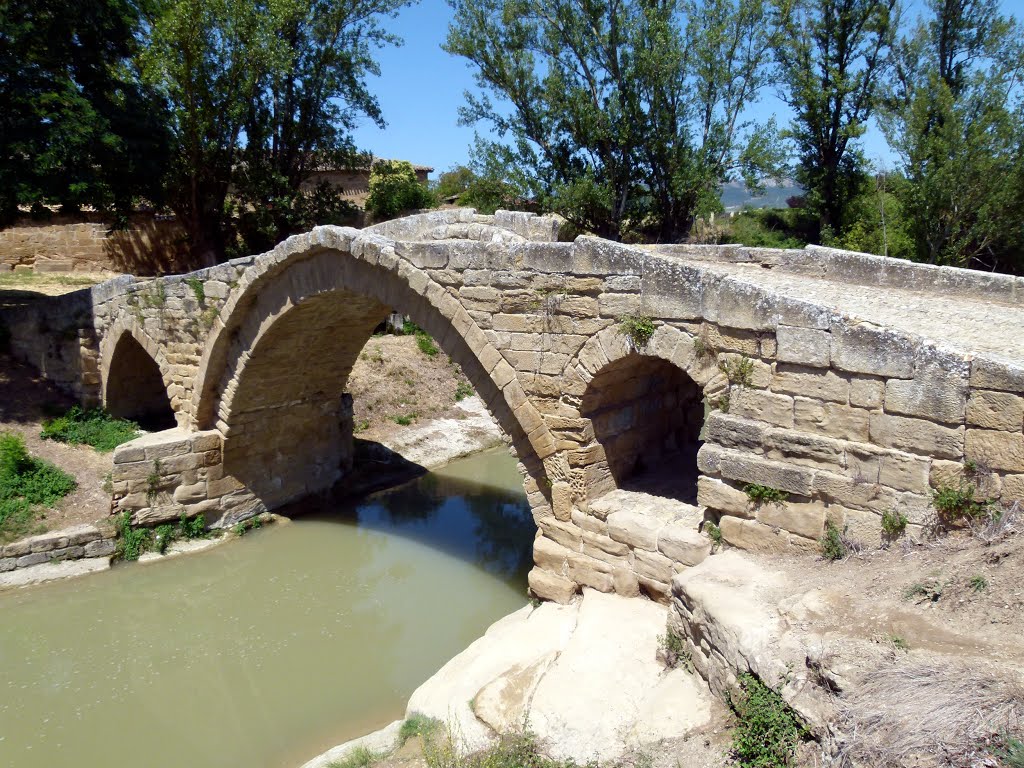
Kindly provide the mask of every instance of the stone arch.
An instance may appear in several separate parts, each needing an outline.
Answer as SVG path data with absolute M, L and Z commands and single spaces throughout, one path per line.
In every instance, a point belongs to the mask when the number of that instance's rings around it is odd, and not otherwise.
M 352 436 L 341 397 L 351 365 L 378 323 L 394 307 L 426 330 L 461 368 L 506 433 L 534 482 L 543 478 L 543 460 L 554 453 L 554 443 L 534 406 L 530 404 L 510 365 L 497 352 L 459 302 L 421 270 L 395 254 L 393 243 L 377 236 L 331 227 L 292 239 L 260 258 L 240 277 L 239 286 L 220 313 L 196 378 L 197 407 L 193 416 L 198 429 L 218 428 L 224 436 L 224 472 L 271 507 L 333 485 L 345 460 L 345 441 Z
M 583 494 L 589 501 L 617 488 L 631 488 L 695 503 L 697 492 L 697 454 L 702 441 L 706 397 L 725 385 L 712 357 L 699 354 L 694 335 L 663 324 L 646 344 L 636 346 L 615 327 L 607 328 L 587 341 L 565 371 L 567 375 L 574 374 L 586 383 L 578 403 L 588 442 L 582 449 L 591 458 L 583 483 Z M 664 471 L 654 472 L 656 464 Z
M 177 419 L 168 391 L 170 379 L 169 367 L 161 348 L 133 323 L 129 324 L 119 320 L 105 335 L 101 345 L 102 401 L 105 408 L 113 415 L 134 420 L 149 431 L 158 431 L 176 426 Z

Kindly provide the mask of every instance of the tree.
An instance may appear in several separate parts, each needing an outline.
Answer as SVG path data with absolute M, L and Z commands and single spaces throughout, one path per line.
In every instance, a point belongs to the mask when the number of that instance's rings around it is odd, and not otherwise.
M 475 169 L 496 188 L 533 201 L 541 208 L 557 211 L 578 227 L 611 238 L 646 236 L 672 241 L 686 235 L 696 215 L 717 205 L 718 185 L 737 172 L 755 185 L 761 174 L 777 172 L 780 158 L 770 130 L 741 121 L 743 111 L 764 83 L 766 58 L 771 37 L 762 0 L 708 0 L 702 5 L 671 0 L 449 0 L 455 12 L 444 49 L 470 60 L 481 95 L 468 94 L 461 116 L 464 123 L 488 122 L 498 133 L 499 141 L 477 140 Z
M 822 239 L 839 234 L 846 223 L 850 201 L 857 196 L 866 180 L 863 158 L 856 144 L 876 106 L 878 88 L 898 24 L 898 0 L 774 0 L 780 33 L 774 40 L 782 98 L 796 114 L 787 134 L 794 141 L 797 154 L 796 180 L 807 190 L 807 205 L 817 217 Z
M 881 125 L 901 159 L 908 181 L 902 196 L 906 208 L 915 212 L 911 223 L 917 259 L 933 263 L 1021 270 L 1024 266 L 1024 220 L 1020 214 L 1024 196 L 1024 91 L 1021 86 L 1024 64 L 1020 24 L 999 15 L 997 0 L 929 0 L 927 18 L 921 18 L 897 47 L 895 73 L 887 90 Z
M 209 264 L 221 260 L 230 244 L 231 225 L 228 192 L 234 188 L 241 211 L 262 207 L 269 211 L 249 234 L 275 242 L 292 231 L 312 207 L 301 195 L 301 184 L 315 164 L 357 163 L 349 134 L 358 115 L 366 115 L 383 127 L 379 106 L 365 86 L 366 76 L 377 71 L 372 55 L 374 48 L 396 40 L 382 28 L 380 19 L 392 14 L 409 0 L 168 0 L 155 25 L 145 60 L 148 78 L 160 87 L 171 105 L 174 142 L 173 167 L 169 181 L 170 203 L 188 232 L 195 264 Z
M 18 215 L 18 206 L 58 205 L 67 211 L 90 205 L 123 221 L 139 197 L 158 202 L 166 135 L 162 125 L 163 108 L 155 96 L 141 85 L 132 65 L 143 20 L 143 7 L 131 0 L 100 0 L 87 4 L 65 0 L 13 0 L 0 5 L 0 138 L 0 222 L 9 222 Z
M 390 219 L 403 212 L 417 209 L 434 207 L 435 201 L 434 196 L 427 186 L 419 181 L 411 164 L 405 161 L 378 160 L 372 166 L 369 182 L 369 195 L 365 204 L 366 210 L 378 220 Z

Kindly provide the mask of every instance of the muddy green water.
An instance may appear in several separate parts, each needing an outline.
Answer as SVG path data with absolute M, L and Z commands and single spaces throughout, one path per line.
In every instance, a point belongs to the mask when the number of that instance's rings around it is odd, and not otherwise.
M 0 765 L 9 768 L 144 766 L 151 768 L 292 768 L 328 748 L 402 716 L 407 696 L 497 619 L 525 604 L 525 579 L 534 529 L 512 458 L 503 452 L 489 452 L 458 462 L 407 485 L 356 503 L 317 502 L 292 523 L 266 528 L 202 553 L 149 564 L 128 564 L 91 577 L 0 595 Z

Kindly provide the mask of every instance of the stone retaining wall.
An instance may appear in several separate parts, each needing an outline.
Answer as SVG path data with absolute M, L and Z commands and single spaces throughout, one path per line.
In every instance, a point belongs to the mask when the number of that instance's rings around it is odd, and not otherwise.
M 93 525 L 87 524 L 34 536 L 0 547 L 0 573 L 50 562 L 85 558 L 102 557 L 108 558 L 114 554 L 116 535 L 111 531 L 104 531 Z
M 97 215 L 55 216 L 45 221 L 24 219 L 0 230 L 0 272 L 17 269 L 39 272 L 70 272 L 152 274 L 180 269 L 186 262 L 187 250 L 183 229 L 174 220 L 149 213 L 140 213 L 132 216 L 126 229 L 115 231 Z

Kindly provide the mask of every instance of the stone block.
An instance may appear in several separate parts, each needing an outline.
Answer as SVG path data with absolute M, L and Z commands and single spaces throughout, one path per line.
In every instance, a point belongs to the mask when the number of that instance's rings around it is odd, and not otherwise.
M 116 542 L 112 539 L 101 539 L 87 543 L 84 548 L 84 557 L 101 557 L 110 556 L 114 554 L 116 547 Z
M 1024 501 L 1024 474 L 1003 476 L 1002 481 L 1001 495 L 1004 502 L 1013 501 Z
M 800 396 L 842 403 L 847 403 L 849 398 L 849 381 L 830 370 L 823 372 L 816 369 L 786 364 L 777 364 L 776 373 L 771 382 L 771 388 L 773 392 Z
M 869 379 L 855 376 L 850 382 L 849 401 L 852 406 L 868 409 L 881 409 L 884 403 L 885 381 L 878 379 Z
M 970 381 L 971 388 L 999 390 L 1020 394 L 1024 394 L 1024 367 L 999 361 L 989 360 L 982 356 L 976 356 L 972 362 Z
M 841 472 L 846 468 L 845 444 L 839 440 L 799 431 L 775 428 L 766 431 L 764 442 L 766 456 L 795 464 Z
M 838 439 L 865 442 L 869 439 L 869 412 L 863 409 L 853 408 L 837 403 L 827 402 L 797 397 L 794 401 L 794 413 L 793 426 L 799 430 Z
M 721 517 L 719 525 L 724 540 L 729 544 L 738 548 L 754 552 L 777 553 L 784 552 L 789 546 L 789 536 L 783 531 L 752 520 L 747 520 L 729 516 Z
M 27 554 L 17 558 L 16 565 L 17 568 L 23 568 L 44 563 L 49 562 L 51 558 L 51 554 L 48 552 L 37 552 L 33 553 Z
M 749 500 L 746 493 L 718 479 L 702 476 L 698 480 L 698 504 L 718 512 L 740 517 L 752 517 Z
M 567 573 L 568 577 L 582 586 L 588 586 L 603 592 L 613 592 L 615 580 L 612 574 L 614 570 L 613 566 L 600 560 L 578 553 L 572 553 L 568 558 Z
M 0 573 L 12 571 L 17 568 L 17 560 L 13 557 L 6 557 L 4 558 L 0 558 Z
M 788 395 L 776 394 L 757 389 L 744 388 L 737 389 L 730 394 L 729 413 L 733 415 L 753 419 L 783 427 L 790 427 L 794 426 L 793 398 Z
M 1003 431 L 1020 432 L 1024 423 L 1024 398 L 1009 393 L 985 390 L 973 390 L 967 403 L 966 419 L 968 425 Z
M 968 429 L 966 435 L 965 458 L 998 471 L 1013 473 L 1024 473 L 1024 434 L 1017 432 L 1010 432 L 975 429 Z
M 528 585 L 532 594 L 541 599 L 548 600 L 563 604 L 568 604 L 579 589 L 576 583 L 564 577 L 534 567 L 528 574 Z
M 916 363 L 916 373 L 912 380 L 893 379 L 886 383 L 885 408 L 886 412 L 908 415 L 948 424 L 960 424 L 964 422 L 970 367 L 969 361 L 925 347 Z
M 877 445 L 938 458 L 959 459 L 964 455 L 964 427 L 951 428 L 935 424 L 929 421 L 879 413 L 872 413 L 870 417 L 869 430 L 870 441 Z
M 582 553 L 614 565 L 624 564 L 628 559 L 630 548 L 626 545 L 613 539 L 606 535 L 584 531 L 582 535 L 583 539 Z
M 825 504 L 819 501 L 803 502 L 791 502 L 787 501 L 780 503 L 762 503 L 757 507 L 755 516 L 756 520 L 769 526 L 780 528 L 797 535 L 816 540 L 823 535 L 826 510 Z
M 582 531 L 572 523 L 560 521 L 552 517 L 538 518 L 538 527 L 543 534 L 566 548 L 575 551 L 580 551 L 582 544 Z
M 720 464 L 720 470 L 723 477 L 742 482 L 761 485 L 809 497 L 811 492 L 813 473 L 811 469 L 786 463 L 771 461 L 754 456 L 749 456 L 730 451 L 723 454 Z
M 173 492 L 173 498 L 176 503 L 183 504 L 190 504 L 207 498 L 207 482 L 201 482 L 189 485 L 180 485 L 175 488 Z
M 765 435 L 769 428 L 762 422 L 754 421 L 729 414 L 718 411 L 714 411 L 708 415 L 705 424 L 704 440 L 712 442 L 730 448 L 742 448 L 760 452 L 764 443 Z
M 533 557 L 535 565 L 551 573 L 564 574 L 567 560 L 570 550 L 544 536 L 540 536 L 535 539 L 533 549 Z
M 654 516 L 630 510 L 622 510 L 610 513 L 607 517 L 609 536 L 613 539 L 631 547 L 653 551 L 657 551 L 658 534 L 665 524 L 663 520 Z
M 780 325 L 777 330 L 777 359 L 781 362 L 795 363 L 800 365 L 818 368 L 828 368 L 830 364 L 830 356 L 831 336 L 829 332 L 807 328 L 786 326 Z
M 887 377 L 910 378 L 914 375 L 914 364 L 917 351 L 916 345 L 906 335 L 869 323 L 836 317 L 831 324 L 831 360 L 833 367 L 841 370 Z
M 113 462 L 115 465 L 140 462 L 145 460 L 145 449 L 140 446 L 136 446 L 129 442 L 116 447 L 113 456 Z
M 918 493 L 927 493 L 930 462 L 928 458 L 893 450 L 886 450 L 870 444 L 848 443 L 847 448 L 848 475 L 856 482 L 868 484 L 876 483 L 893 489 Z
M 690 524 L 680 521 L 676 521 L 666 525 L 659 533 L 658 544 L 658 550 L 675 564 L 686 566 L 694 566 L 703 561 L 710 553 L 712 544 L 710 540 L 702 535 Z
M 644 550 L 637 550 L 634 554 L 634 570 L 638 576 L 656 581 L 665 584 L 669 583 L 674 573 L 672 560 L 665 555 L 655 552 L 648 552 Z

